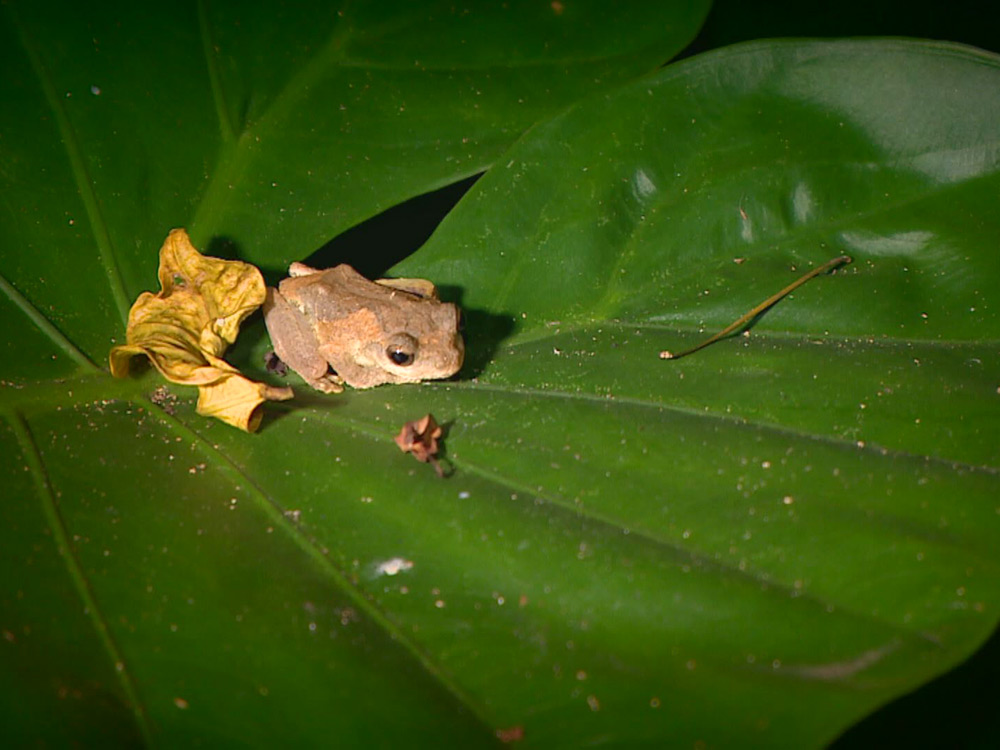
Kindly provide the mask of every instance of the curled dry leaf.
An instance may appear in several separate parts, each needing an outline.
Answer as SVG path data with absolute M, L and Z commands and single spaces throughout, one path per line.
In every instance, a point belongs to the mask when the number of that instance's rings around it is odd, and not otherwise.
M 131 307 L 127 328 L 127 344 L 114 347 L 109 354 L 111 373 L 117 377 L 126 377 L 132 356 L 145 354 L 165 377 L 172 382 L 199 387 L 198 414 L 214 417 L 248 432 L 256 430 L 262 417 L 258 407 L 266 400 L 286 400 L 293 396 L 292 390 L 249 380 L 221 358 L 227 347 L 235 341 L 242 321 L 262 304 L 266 293 L 264 281 L 258 269 L 250 264 L 203 256 L 193 247 L 185 230 L 173 229 L 160 250 L 159 279 L 162 290 L 157 294 L 144 292 Z
M 396 443 L 403 452 L 409 452 L 419 461 L 432 463 L 439 476 L 444 476 L 444 472 L 436 456 L 440 449 L 439 440 L 442 436 L 443 430 L 436 422 L 432 414 L 428 414 L 418 420 L 406 422 L 395 439 Z

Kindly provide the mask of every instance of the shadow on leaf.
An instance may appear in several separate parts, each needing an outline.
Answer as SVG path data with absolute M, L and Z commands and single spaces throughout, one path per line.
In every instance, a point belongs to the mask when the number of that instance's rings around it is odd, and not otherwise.
M 444 285 L 437 288 L 442 301 L 455 303 L 462 311 L 466 354 L 464 364 L 455 379 L 467 380 L 477 377 L 493 358 L 500 345 L 515 330 L 515 318 L 509 314 L 499 314 L 480 309 L 463 307 L 462 300 L 464 289 L 458 286 Z
M 477 180 L 478 174 L 432 192 L 420 195 L 390 208 L 336 236 L 306 258 L 304 262 L 316 268 L 327 268 L 346 262 L 369 279 L 378 279 L 390 268 L 419 249 L 433 233 L 440 222 Z

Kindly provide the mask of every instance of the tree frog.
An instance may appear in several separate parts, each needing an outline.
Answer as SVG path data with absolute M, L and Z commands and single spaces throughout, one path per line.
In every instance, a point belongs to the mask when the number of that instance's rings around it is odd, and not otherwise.
M 324 392 L 342 392 L 344 383 L 356 388 L 367 388 L 387 383 L 408 383 L 449 377 L 459 370 L 464 360 L 464 344 L 460 328 L 461 313 L 456 305 L 440 301 L 433 283 L 420 279 L 384 279 L 371 282 L 345 263 L 322 271 L 298 262 L 291 264 L 288 277 L 276 289 L 268 287 L 263 316 L 276 354 L 312 387 Z

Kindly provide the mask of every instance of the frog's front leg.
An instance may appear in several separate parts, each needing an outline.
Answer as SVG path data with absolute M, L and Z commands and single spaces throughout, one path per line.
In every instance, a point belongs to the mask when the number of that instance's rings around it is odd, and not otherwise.
M 263 310 L 266 326 L 275 352 L 280 359 L 299 374 L 311 387 L 326 393 L 338 393 L 343 391 L 343 380 L 329 369 L 327 361 L 320 352 L 320 346 L 312 326 L 307 318 L 275 289 L 268 288 Z

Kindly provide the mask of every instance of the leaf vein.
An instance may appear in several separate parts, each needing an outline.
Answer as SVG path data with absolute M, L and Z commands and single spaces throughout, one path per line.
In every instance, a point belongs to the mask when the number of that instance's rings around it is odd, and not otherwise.
M 756 586 L 766 585 L 765 593 L 780 600 L 792 598 L 816 607 L 826 613 L 832 605 L 837 612 L 862 622 L 875 623 L 890 629 L 895 633 L 940 645 L 934 638 L 926 633 L 909 630 L 897 624 L 854 609 L 846 605 L 794 588 L 763 573 L 740 569 L 735 565 L 711 557 L 708 553 L 688 548 L 645 529 L 629 526 L 630 535 L 660 549 L 666 549 L 678 564 L 688 561 L 703 571 L 720 571 L 733 579 Z M 620 520 L 586 507 L 581 507 L 527 485 L 503 473 L 485 468 L 469 460 L 452 454 L 449 459 L 452 463 L 490 482 L 501 485 L 522 495 L 538 498 L 557 510 L 618 532 L 627 527 Z M 388 434 L 368 427 L 358 420 L 325 411 L 315 411 L 316 419 L 337 424 L 378 443 L 385 443 L 391 438 Z M 945 546 L 955 546 L 949 542 Z
M 845 343 L 855 346 L 865 346 L 891 348 L 929 348 L 936 349 L 981 347 L 986 348 L 1000 346 L 1000 339 L 923 339 L 895 336 L 850 336 L 774 330 L 769 330 L 762 333 L 754 333 L 752 338 L 761 340 L 804 341 L 826 346 Z M 632 321 L 617 319 L 587 320 L 552 329 L 537 328 L 514 336 L 503 344 L 506 349 L 514 349 L 561 335 L 583 333 L 592 328 L 642 329 L 667 333 L 688 333 L 703 336 L 706 332 L 705 326 L 695 326 L 685 322 L 675 325 L 654 321 Z
M 646 409 L 671 412 L 700 419 L 713 420 L 740 429 L 750 429 L 777 435 L 805 440 L 815 443 L 846 450 L 860 451 L 879 457 L 899 458 L 926 462 L 956 470 L 1000 475 L 1000 467 L 988 465 L 977 465 L 942 457 L 911 453 L 905 450 L 894 450 L 869 442 L 861 446 L 856 441 L 803 431 L 785 426 L 744 417 L 740 417 L 662 402 L 656 402 L 636 397 L 610 396 L 579 392 L 575 393 L 531 387 L 501 385 L 479 382 L 472 384 L 457 381 L 448 383 L 443 386 L 471 391 L 481 390 L 524 398 L 547 398 L 584 401 L 603 405 L 620 404 Z M 427 383 L 426 387 L 439 388 L 443 385 Z
M 413 659 L 459 703 L 469 709 L 487 730 L 492 733 L 492 725 L 484 713 L 484 709 L 467 694 L 454 678 L 400 628 L 391 621 L 384 611 L 361 590 L 351 582 L 347 574 L 334 563 L 316 540 L 305 533 L 301 525 L 290 521 L 277 501 L 265 491 L 237 464 L 198 432 L 176 418 L 156 408 L 149 408 L 149 412 L 157 417 L 162 424 L 182 435 L 184 439 L 198 446 L 205 455 L 215 460 L 222 473 L 227 474 L 239 484 L 243 484 L 275 528 L 281 528 L 303 553 L 364 613 L 396 643 L 400 645 Z M 355 430 L 365 435 L 365 430 Z
M 197 9 L 201 41 L 221 135 L 224 142 L 229 142 L 235 140 L 235 130 L 227 103 L 222 81 L 217 49 L 212 36 L 207 7 L 206 0 L 199 0 Z
M 93 373 L 99 372 L 100 368 L 81 351 L 0 273 L 0 291 L 54 344 L 83 370 Z
M 627 526 L 630 534 L 652 545 L 669 550 L 679 563 L 683 557 L 703 571 L 719 571 L 733 579 L 759 586 L 767 586 L 762 591 L 782 601 L 791 598 L 816 607 L 825 613 L 832 607 L 837 612 L 863 622 L 874 623 L 890 628 L 893 632 L 907 634 L 937 644 L 935 640 L 924 633 L 908 630 L 887 620 L 877 618 L 838 602 L 804 591 L 796 589 L 761 572 L 741 569 L 736 565 L 719 560 L 702 551 L 687 548 L 675 542 L 634 526 Z M 603 526 L 620 531 L 627 527 L 616 518 L 587 508 L 583 508 L 554 497 L 497 472 L 485 469 L 467 460 L 451 457 L 454 463 L 483 478 L 497 483 L 521 493 L 532 495 L 561 510 Z
M 6 415 L 31 473 L 38 497 L 55 543 L 57 551 L 84 606 L 84 612 L 89 618 L 104 649 L 109 657 L 138 729 L 146 745 L 152 746 L 152 733 L 146 710 L 124 657 L 110 629 L 84 571 L 76 555 L 65 524 L 60 512 L 42 456 L 26 421 L 20 413 L 14 412 Z
M 229 117 L 220 111 L 220 127 L 223 132 L 223 140 L 213 169 L 189 225 L 190 232 L 200 244 L 207 242 L 214 231 L 213 224 L 218 222 L 234 184 L 243 176 L 254 156 L 258 142 L 266 131 L 290 111 L 298 98 L 308 92 L 311 88 L 343 54 L 343 47 L 351 31 L 342 19 L 322 49 L 290 78 L 283 88 L 255 120 L 244 122 L 238 138 L 230 121 L 233 138 L 226 140 L 224 119 Z M 206 56 L 209 61 L 209 75 L 216 106 L 225 108 L 217 63 L 211 61 L 215 59 L 214 49 L 207 49 Z M 203 45 L 209 44 L 207 15 L 199 4 L 199 17 L 202 28 Z
M 130 304 L 124 285 L 109 229 L 99 205 L 93 181 L 87 168 L 82 147 L 62 101 L 56 91 L 54 82 L 37 49 L 34 40 L 14 9 L 14 3 L 6 4 L 19 35 L 22 46 L 40 83 L 47 102 L 55 118 L 56 124 L 88 219 L 113 298 L 123 325 L 127 322 Z

